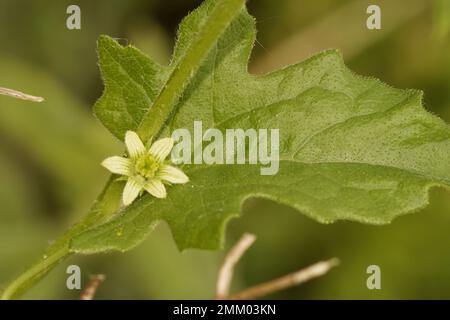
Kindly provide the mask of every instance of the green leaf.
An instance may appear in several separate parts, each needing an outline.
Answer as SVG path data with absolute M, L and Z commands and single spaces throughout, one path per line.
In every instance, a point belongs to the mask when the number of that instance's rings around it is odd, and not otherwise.
M 290 206 L 320 222 L 329 223 L 343 219 L 375 224 L 389 223 L 397 216 L 420 209 L 428 204 L 428 190 L 434 186 L 450 187 L 450 127 L 440 119 L 426 112 L 422 106 L 422 93 L 414 90 L 401 90 L 389 87 L 377 80 L 358 76 L 347 69 L 340 54 L 333 50 L 321 53 L 303 62 L 266 75 L 257 76 L 247 73 L 247 64 L 255 39 L 254 19 L 243 11 L 226 30 L 205 59 L 185 90 L 172 117 L 161 133 L 167 137 L 176 128 L 192 128 L 194 119 L 203 121 L 203 129 L 263 128 L 280 130 L 280 166 L 278 174 L 271 176 L 262 176 L 257 165 L 184 165 L 183 170 L 190 178 L 190 184 L 169 187 L 167 199 L 161 200 L 145 195 L 130 206 L 123 209 L 112 221 L 87 231 L 72 240 L 72 251 L 90 253 L 114 249 L 124 251 L 133 247 L 145 238 L 159 220 L 167 220 L 179 248 L 200 248 L 215 249 L 221 246 L 226 222 L 238 215 L 243 202 L 250 197 L 267 198 Z M 116 108 L 115 121 L 100 117 L 106 126 L 120 138 L 127 129 L 135 129 L 156 93 L 146 91 L 144 83 L 150 83 L 160 90 L 172 67 L 157 67 L 135 49 L 120 47 L 109 39 L 101 38 L 99 52 L 114 52 L 116 67 L 109 59 L 106 67 L 110 70 L 120 70 L 119 76 L 128 77 L 121 84 L 131 83 L 126 90 L 107 91 L 117 73 L 112 71 L 107 75 L 102 57 L 101 64 L 107 89 L 101 101 L 123 102 L 124 108 Z M 186 18 L 181 25 L 174 59 L 175 63 L 200 28 L 213 1 L 206 1 L 200 8 Z M 146 73 L 130 66 L 137 56 L 150 70 L 160 70 L 158 78 L 155 72 Z M 97 115 L 101 106 L 103 115 L 111 114 L 111 104 L 97 104 Z M 129 100 L 134 105 L 126 109 L 123 95 L 141 98 Z
M 167 79 L 168 72 L 162 67 L 153 62 L 137 49 L 131 46 L 123 48 L 114 40 L 106 36 L 101 36 L 98 41 L 98 55 L 105 87 L 104 93 L 94 106 L 94 113 L 102 122 L 108 130 L 122 141 L 127 130 L 136 130 L 143 116 L 155 99 Z

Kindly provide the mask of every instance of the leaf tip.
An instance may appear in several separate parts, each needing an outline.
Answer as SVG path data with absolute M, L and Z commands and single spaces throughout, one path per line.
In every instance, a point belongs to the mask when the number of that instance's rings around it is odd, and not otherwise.
M 114 42 L 115 42 L 110 36 L 103 34 L 102 34 L 98 37 L 97 42 L 97 47 L 99 47 L 99 48 L 109 43 Z

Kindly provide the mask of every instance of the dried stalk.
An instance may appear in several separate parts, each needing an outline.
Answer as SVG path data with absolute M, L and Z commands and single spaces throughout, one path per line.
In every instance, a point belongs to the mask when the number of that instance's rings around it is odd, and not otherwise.
M 244 300 L 253 299 L 286 289 L 290 287 L 296 286 L 326 274 L 331 269 L 339 264 L 339 260 L 337 258 L 333 258 L 327 261 L 322 261 L 314 264 L 306 268 L 290 274 L 281 277 L 255 286 L 233 295 L 228 296 L 228 299 L 233 300 Z
M 234 267 L 239 260 L 242 256 L 254 242 L 256 240 L 256 236 L 252 234 L 245 233 L 237 243 L 230 251 L 226 257 L 222 266 L 219 273 L 216 290 L 216 299 L 223 299 L 227 297 L 229 293 L 230 286 L 233 275 Z
M 30 95 L 16 90 L 0 87 L 0 94 L 19 99 L 31 101 L 36 102 L 40 102 L 44 101 L 44 98 L 42 97 Z
M 97 275 L 92 275 L 88 284 L 86 288 L 82 292 L 80 295 L 80 300 L 92 300 L 94 297 L 100 284 L 105 280 L 105 276 L 103 274 L 99 274 Z
M 245 233 L 227 255 L 221 268 L 219 273 L 216 290 L 216 299 L 243 300 L 253 299 L 295 286 L 302 284 L 313 279 L 324 275 L 339 264 L 339 259 L 335 258 L 325 261 L 318 262 L 308 267 L 281 277 L 255 286 L 235 294 L 229 294 L 229 290 L 233 275 L 234 267 L 248 249 L 256 239 L 254 235 Z

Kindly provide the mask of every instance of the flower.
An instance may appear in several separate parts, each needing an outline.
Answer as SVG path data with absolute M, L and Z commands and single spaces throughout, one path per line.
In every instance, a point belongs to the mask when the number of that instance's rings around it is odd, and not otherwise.
M 137 134 L 132 131 L 127 131 L 125 137 L 125 142 L 129 157 L 112 156 L 104 160 L 101 165 L 113 173 L 125 176 L 127 181 L 123 191 L 123 202 L 126 207 L 133 202 L 144 190 L 158 198 L 165 198 L 167 194 L 163 182 L 167 184 L 182 184 L 186 183 L 190 180 L 181 170 L 166 163 L 165 159 L 172 150 L 174 142 L 172 138 L 164 138 L 154 142 L 148 150 L 147 150 Z

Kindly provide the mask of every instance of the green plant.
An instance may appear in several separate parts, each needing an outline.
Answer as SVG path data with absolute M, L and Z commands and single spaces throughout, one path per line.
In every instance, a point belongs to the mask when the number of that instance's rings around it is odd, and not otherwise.
M 170 66 L 158 65 L 132 46 L 123 47 L 110 38 L 102 35 L 98 42 L 100 65 L 106 90 L 95 106 L 95 115 L 121 141 L 128 130 L 136 131 L 144 142 L 168 136 L 173 129 L 191 127 L 194 120 L 201 120 L 209 127 L 223 131 L 227 128 L 279 128 L 281 137 L 279 174 L 272 176 L 261 176 L 255 166 L 241 164 L 236 166 L 195 164 L 182 166 L 190 180 L 188 184 L 171 187 L 165 200 L 144 195 L 128 207 L 121 207 L 120 203 L 124 182 L 112 176 L 89 213 L 49 248 L 39 261 L 10 284 L 3 292 L 3 298 L 17 297 L 47 273 L 53 266 L 72 253 L 92 253 L 114 250 L 126 251 L 134 247 L 148 235 L 159 220 L 167 220 L 179 249 L 191 248 L 216 249 L 222 245 L 225 223 L 238 214 L 242 202 L 249 197 L 263 197 L 291 206 L 321 222 L 328 223 L 341 219 L 377 224 L 389 223 L 394 217 L 423 208 L 428 203 L 428 189 L 433 186 L 450 187 L 450 129 L 443 121 L 425 111 L 422 106 L 422 93 L 414 90 L 400 90 L 389 87 L 377 80 L 357 76 L 347 69 L 340 54 L 334 50 L 323 52 L 305 61 L 264 76 L 255 76 L 247 73 L 247 63 L 255 38 L 254 20 L 244 9 L 244 0 L 206 0 L 203 5 L 183 20 Z

